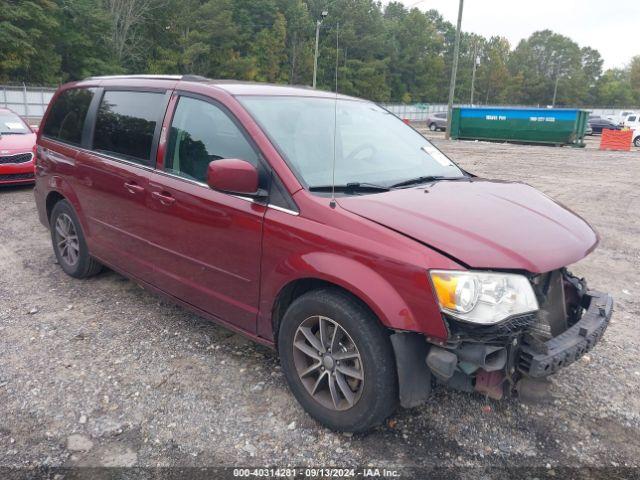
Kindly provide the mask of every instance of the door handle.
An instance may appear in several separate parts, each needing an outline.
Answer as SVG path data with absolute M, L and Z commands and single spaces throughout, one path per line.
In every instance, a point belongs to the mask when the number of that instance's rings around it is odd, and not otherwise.
M 159 201 L 162 205 L 169 206 L 174 204 L 176 200 L 176 199 L 169 194 L 167 193 L 163 193 L 155 191 L 151 194 L 154 199 L 155 199 Z
M 129 193 L 134 194 L 143 192 L 145 189 L 141 186 L 134 182 L 126 182 L 125 181 L 124 186 L 129 192 Z

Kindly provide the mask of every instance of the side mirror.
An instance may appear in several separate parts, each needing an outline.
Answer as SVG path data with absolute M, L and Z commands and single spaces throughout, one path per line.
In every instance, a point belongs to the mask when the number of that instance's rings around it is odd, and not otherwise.
M 266 196 L 266 192 L 258 188 L 259 182 L 258 172 L 255 166 L 246 161 L 238 159 L 222 159 L 210 162 L 208 167 L 207 178 L 207 183 L 212 189 L 232 194 L 245 195 L 253 197 L 261 197 Z
M 39 126 L 37 125 L 30 125 L 31 130 L 35 133 L 37 134 L 39 130 Z

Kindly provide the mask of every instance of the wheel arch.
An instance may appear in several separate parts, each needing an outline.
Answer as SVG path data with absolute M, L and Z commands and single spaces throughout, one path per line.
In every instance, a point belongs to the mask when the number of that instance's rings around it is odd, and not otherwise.
M 49 192 L 47 196 L 45 201 L 46 215 L 47 221 L 50 223 L 51 216 L 53 209 L 58 202 L 66 199 L 66 197 L 59 192 L 55 190 Z
M 276 341 L 277 348 L 277 337 L 282 319 L 290 305 L 298 298 L 308 292 L 323 289 L 331 289 L 345 294 L 350 297 L 373 314 L 378 321 L 382 324 L 379 317 L 373 309 L 364 301 L 350 290 L 336 283 L 315 277 L 303 277 L 291 281 L 281 288 L 274 301 L 271 314 L 273 337 Z
M 51 178 L 50 184 L 51 186 L 45 197 L 45 209 L 47 222 L 50 223 L 51 214 L 56 203 L 65 199 L 71 205 L 77 216 L 86 237 L 90 234 L 86 220 L 82 212 L 82 208 L 78 198 L 75 192 L 69 183 L 61 177 L 56 175 Z
M 346 293 L 368 309 L 385 328 L 419 331 L 420 327 L 413 313 L 398 291 L 377 272 L 370 267 L 354 259 L 331 253 L 318 252 L 314 254 L 306 254 L 295 262 L 291 259 L 284 263 L 303 267 L 298 274 L 279 281 L 268 276 L 263 279 L 265 285 L 281 285 L 272 292 L 262 292 L 261 309 L 264 315 L 261 321 L 267 323 L 260 330 L 272 336 L 276 340 L 281 319 L 291 303 L 301 295 L 311 290 L 321 288 L 335 288 Z M 276 267 L 272 272 L 279 272 Z

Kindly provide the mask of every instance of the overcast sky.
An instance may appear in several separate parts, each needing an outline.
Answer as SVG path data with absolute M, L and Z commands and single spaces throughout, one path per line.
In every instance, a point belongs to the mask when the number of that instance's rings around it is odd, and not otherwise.
M 571 38 L 581 46 L 590 46 L 600 52 L 604 60 L 604 68 L 624 67 L 634 55 L 640 55 L 640 0 L 465 0 L 462 25 L 463 31 L 478 33 L 486 37 L 498 35 L 508 38 L 514 48 L 521 39 L 538 30 L 549 29 Z M 456 24 L 459 0 L 426 0 L 419 2 L 412 0 L 400 0 L 408 7 L 414 5 L 422 10 L 437 9 L 448 21 Z

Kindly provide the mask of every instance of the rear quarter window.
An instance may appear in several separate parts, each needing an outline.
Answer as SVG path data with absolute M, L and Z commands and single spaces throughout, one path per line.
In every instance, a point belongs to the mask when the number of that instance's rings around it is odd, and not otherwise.
M 67 90 L 61 93 L 56 99 L 47 117 L 46 122 L 43 128 L 43 134 L 47 137 L 67 143 L 78 145 L 81 143 L 84 124 L 90 104 L 94 94 L 94 89 L 77 88 Z
M 161 121 L 166 106 L 165 93 L 130 91 L 106 91 L 101 101 L 96 120 L 93 146 L 94 150 L 112 155 L 127 160 L 147 165 L 151 163 L 152 148 L 156 127 Z

